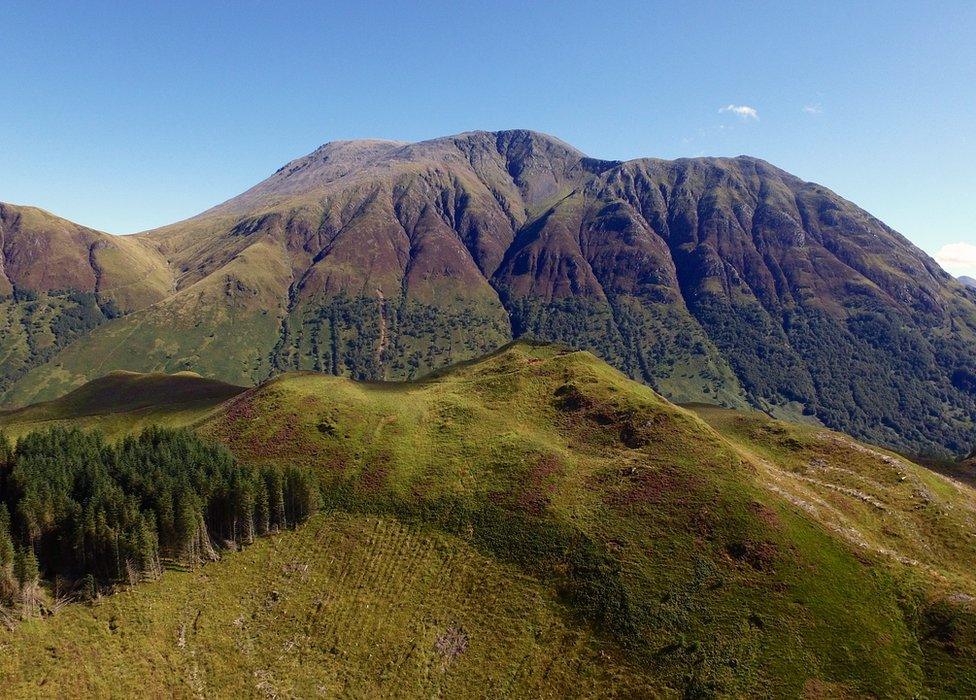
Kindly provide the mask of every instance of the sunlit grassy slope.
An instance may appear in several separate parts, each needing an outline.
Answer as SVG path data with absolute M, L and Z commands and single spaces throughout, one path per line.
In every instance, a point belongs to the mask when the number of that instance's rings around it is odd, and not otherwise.
M 316 518 L 299 531 L 260 541 L 249 549 L 195 572 L 168 572 L 163 579 L 105 599 L 91 607 L 71 606 L 53 618 L 21 624 L 12 635 L 0 634 L 4 654 L 0 660 L 5 695 L 132 696 L 309 697 L 470 694 L 479 689 L 527 695 L 535 693 L 598 693 L 609 687 L 639 693 L 647 689 L 622 660 L 565 615 L 552 590 L 513 567 L 486 556 L 456 537 L 407 527 L 392 519 L 337 514 Z
M 676 407 L 587 354 L 516 343 L 494 355 L 409 384 L 363 384 L 312 373 L 286 375 L 185 420 L 251 462 L 308 464 L 322 476 L 327 510 L 301 531 L 284 533 L 196 572 L 166 572 L 163 580 L 0 633 L 0 677 L 11 692 L 78 695 L 133 693 L 281 695 L 654 695 L 909 696 L 975 692 L 973 491 L 896 457 L 820 429 L 794 426 L 751 414 Z M 116 427 L 144 422 L 119 411 Z

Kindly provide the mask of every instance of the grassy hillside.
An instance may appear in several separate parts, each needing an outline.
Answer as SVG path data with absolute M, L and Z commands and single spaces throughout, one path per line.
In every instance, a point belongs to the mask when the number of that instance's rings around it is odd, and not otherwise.
M 730 441 L 736 451 L 758 467 L 761 479 L 772 489 L 781 491 L 793 504 L 822 521 L 860 549 L 879 553 L 925 572 L 945 587 L 972 590 L 976 585 L 976 549 L 971 544 L 975 539 L 976 507 L 971 490 L 946 477 L 920 467 L 892 453 L 861 444 L 839 433 L 776 421 L 761 414 L 738 412 L 699 404 L 691 408 Z
M 151 372 L 195 371 L 235 383 L 250 384 L 269 376 L 268 358 L 276 342 L 287 274 L 274 246 L 259 242 L 248 248 L 216 274 L 197 282 L 150 306 L 104 324 L 99 331 L 82 337 L 51 358 L 47 363 L 34 368 L 3 395 L 3 405 L 19 406 L 56 397 L 112 370 L 135 370 Z
M 241 392 L 243 388 L 204 378 L 192 373 L 166 374 L 146 374 L 118 371 L 88 383 L 56 400 L 0 413 L 0 430 L 13 439 L 34 430 L 54 425 L 68 425 L 100 430 L 111 438 L 138 431 L 149 425 L 187 426 L 201 420 L 223 401 Z
M 914 625 L 920 652 L 918 661 L 931 691 L 969 696 L 976 692 L 976 597 L 976 493 L 961 481 L 923 468 L 893 453 L 858 443 L 843 434 L 776 421 L 757 413 L 745 413 L 696 404 L 692 409 L 729 440 L 734 449 L 757 467 L 758 476 L 767 488 L 847 542 L 863 561 L 880 559 L 889 563 L 902 593 L 902 614 Z M 953 471 L 956 477 L 972 477 L 965 465 Z
M 458 538 L 433 531 L 416 531 L 392 519 L 336 514 L 314 519 L 301 530 L 260 541 L 248 549 L 197 571 L 168 571 L 162 579 L 105 599 L 92 606 L 69 606 L 52 618 L 22 623 L 9 635 L 1 631 L 3 693 L 18 696 L 50 693 L 69 696 L 173 696 L 314 697 L 439 694 L 468 696 L 480 691 L 516 695 L 598 693 L 608 687 L 645 695 L 649 688 L 628 671 L 617 653 L 568 619 L 550 588 L 485 555 Z
M 186 420 L 251 463 L 301 464 L 314 468 L 322 480 L 327 510 L 304 529 L 279 535 L 196 572 L 169 571 L 160 581 L 0 633 L 0 675 L 15 693 L 105 694 L 146 691 L 164 694 L 425 695 L 661 695 L 902 696 L 976 693 L 974 497 L 971 490 L 896 457 L 817 428 L 794 426 L 751 414 L 680 409 L 588 354 L 517 343 L 483 360 L 463 364 L 413 383 L 361 383 L 313 373 L 290 374 L 232 397 L 211 412 Z
M 175 281 L 169 264 L 154 246 L 135 237 L 114 236 L 77 225 L 36 208 L 0 203 L 0 336 L 3 340 L 0 350 L 0 406 L 14 405 L 13 397 L 6 395 L 9 389 L 31 371 L 52 360 L 58 352 L 119 316 L 147 307 L 172 293 Z
M 112 302 L 100 303 L 96 294 L 89 292 L 45 292 L 37 293 L 19 292 L 15 295 L 0 297 L 0 336 L 3 340 L 0 350 L 0 397 L 3 397 L 7 388 L 34 368 L 48 361 L 60 350 L 118 314 L 118 310 Z
M 101 304 L 111 302 L 122 312 L 143 308 L 172 292 L 174 277 L 168 262 L 153 245 L 136 237 L 111 235 L 76 224 L 34 207 L 0 203 L 0 295 L 9 295 L 16 290 L 28 290 L 34 293 L 76 291 L 96 294 Z

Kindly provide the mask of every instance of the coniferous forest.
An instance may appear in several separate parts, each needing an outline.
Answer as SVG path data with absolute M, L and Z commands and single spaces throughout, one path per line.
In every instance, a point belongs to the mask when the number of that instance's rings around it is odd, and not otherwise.
M 256 537 L 301 523 L 317 509 L 320 497 L 318 483 L 310 471 L 297 467 L 255 467 L 239 463 L 226 448 L 203 441 L 191 432 L 151 427 L 137 437 L 129 437 L 116 444 L 108 443 L 99 433 L 55 428 L 30 433 L 13 445 L 0 435 L 0 602 L 11 602 L 20 594 L 37 586 L 40 578 L 83 584 L 92 591 L 105 584 L 130 583 L 159 576 L 164 562 L 188 566 L 217 558 L 219 550 L 249 544 Z

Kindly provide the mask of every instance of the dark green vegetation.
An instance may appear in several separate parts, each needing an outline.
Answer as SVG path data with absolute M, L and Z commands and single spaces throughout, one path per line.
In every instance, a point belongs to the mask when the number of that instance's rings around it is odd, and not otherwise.
M 592 351 L 675 401 L 757 407 L 779 417 L 825 425 L 902 451 L 944 458 L 969 453 L 976 420 L 976 291 L 960 284 L 902 236 L 838 195 L 751 157 L 613 161 L 590 159 L 561 141 L 529 131 L 475 132 L 414 144 L 379 141 L 332 142 L 290 163 L 244 194 L 187 221 L 132 237 L 109 237 L 31 209 L 0 205 L 0 293 L 65 290 L 93 294 L 100 310 L 110 301 L 123 316 L 95 324 L 91 318 L 57 340 L 45 329 L 61 311 L 42 304 L 4 310 L 16 332 L 3 346 L 0 400 L 9 407 L 52 398 L 115 369 L 161 372 L 194 371 L 237 384 L 252 385 L 284 370 L 309 369 L 360 379 L 407 379 L 485 352 L 517 336 L 557 341 Z
M 67 292 L 36 293 L 28 291 L 16 290 L 10 296 L 0 297 L 0 336 L 4 339 L 0 350 L 0 386 L 8 386 L 19 379 L 32 368 L 48 361 L 60 350 L 104 322 L 120 315 L 111 299 L 101 307 L 95 294 L 88 292 L 71 291 Z
M 309 469 L 322 485 L 322 511 L 304 528 L 265 539 L 196 573 L 173 571 L 88 607 L 70 606 L 49 619 L 27 621 L 0 635 L 0 672 L 10 692 L 78 695 L 132 692 L 185 695 L 610 695 L 933 696 L 976 693 L 976 539 L 976 499 L 971 489 L 898 457 L 817 427 L 781 423 L 762 415 L 704 407 L 680 409 L 588 354 L 520 343 L 413 383 L 362 383 L 310 372 L 288 374 L 187 418 L 199 435 L 227 446 L 241 464 Z M 114 425 L 139 425 L 140 416 L 121 407 Z
M 0 429 L 12 439 L 42 427 L 58 426 L 94 428 L 110 438 L 118 438 L 151 426 L 187 426 L 201 420 L 223 401 L 242 392 L 243 388 L 204 378 L 192 373 L 164 374 L 145 374 L 117 371 L 86 384 L 55 400 L 0 413 Z
M 22 436 L 14 449 L 0 436 L 0 578 L 0 586 L 7 594 L 7 606 L 29 596 L 41 576 L 69 587 L 85 580 L 95 584 L 131 583 L 160 575 L 163 560 L 188 565 L 216 559 L 218 549 L 253 543 L 255 538 L 303 522 L 318 508 L 318 484 L 308 471 L 293 466 L 260 470 L 239 464 L 224 448 L 206 443 L 187 431 L 152 428 L 114 444 L 106 444 L 98 433 L 54 428 Z
M 390 300 L 380 296 L 351 296 L 341 293 L 304 307 L 283 321 L 281 339 L 273 351 L 272 362 L 277 371 L 310 370 L 345 376 L 358 380 L 418 377 L 461 357 L 479 356 L 494 350 L 510 338 L 508 322 L 502 314 L 482 315 L 477 309 L 461 303 L 443 309 L 401 297 Z

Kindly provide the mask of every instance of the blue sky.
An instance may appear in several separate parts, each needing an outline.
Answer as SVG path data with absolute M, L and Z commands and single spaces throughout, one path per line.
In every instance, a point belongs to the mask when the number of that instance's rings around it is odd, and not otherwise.
M 0 200 L 40 206 L 64 217 L 114 233 L 135 232 L 190 216 L 248 188 L 286 162 L 329 140 L 368 137 L 416 140 L 476 129 L 531 128 L 556 135 L 595 157 L 614 158 L 751 154 L 827 186 L 874 213 L 930 252 L 961 242 L 952 271 L 976 270 L 976 2 L 940 3 L 760 3 L 569 3 L 385 3 L 337 5 L 279 2 L 189 3 L 7 2 L 0 4 Z

